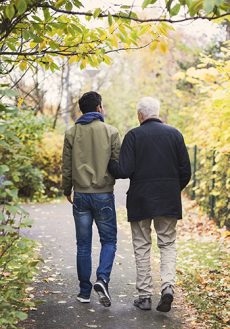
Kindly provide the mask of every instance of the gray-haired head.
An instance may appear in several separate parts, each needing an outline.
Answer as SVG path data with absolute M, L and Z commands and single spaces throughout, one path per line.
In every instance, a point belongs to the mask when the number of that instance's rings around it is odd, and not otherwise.
M 151 97 L 145 97 L 141 98 L 137 105 L 137 112 L 142 114 L 142 115 L 145 119 L 153 117 L 154 118 L 159 118 L 160 106 L 160 102 L 158 99 Z

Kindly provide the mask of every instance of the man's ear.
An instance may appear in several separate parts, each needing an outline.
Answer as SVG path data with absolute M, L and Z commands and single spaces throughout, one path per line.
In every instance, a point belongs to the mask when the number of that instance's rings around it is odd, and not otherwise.
M 143 116 L 141 112 L 138 112 L 137 115 L 138 115 L 138 119 L 140 123 L 140 125 L 143 121 Z
M 102 111 L 101 106 L 99 104 L 96 108 L 96 112 L 97 112 L 101 113 Z

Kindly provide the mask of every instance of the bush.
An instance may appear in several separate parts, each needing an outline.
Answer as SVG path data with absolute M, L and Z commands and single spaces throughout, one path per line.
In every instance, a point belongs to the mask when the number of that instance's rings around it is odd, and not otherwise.
M 0 104 L 0 148 L 1 160 L 4 164 L 0 165 L 0 289 L 1 293 L 0 298 L 0 309 L 1 313 L 0 324 L 1 329 L 14 329 L 19 321 L 27 318 L 27 310 L 34 305 L 29 296 L 28 286 L 33 280 L 39 260 L 35 253 L 36 244 L 35 242 L 21 235 L 21 230 L 30 227 L 31 224 L 27 214 L 18 205 L 18 193 L 26 183 L 24 179 L 29 174 L 34 179 L 39 178 L 40 172 L 32 172 L 28 173 L 28 168 L 31 168 L 31 155 L 34 149 L 34 142 L 39 138 L 39 134 L 42 130 L 42 126 L 40 122 L 35 122 L 34 118 L 27 112 L 19 112 L 17 108 Z M 33 132 L 32 125 L 35 124 L 35 132 Z
M 62 156 L 63 140 L 63 136 L 58 134 L 54 130 L 53 132 L 49 132 L 44 134 L 43 138 L 39 143 L 36 150 L 37 156 L 33 165 L 41 170 L 43 177 L 44 191 L 45 195 L 49 197 L 53 197 L 62 195 L 61 186 L 61 170 Z
M 1 103 L 0 122 L 0 161 L 9 168 L 6 175 L 6 178 L 11 181 L 18 190 L 19 196 L 32 199 L 36 193 L 41 195 L 43 191 L 42 174 L 38 168 L 33 168 L 33 162 L 36 155 L 36 145 L 41 139 L 48 123 L 42 118 L 37 118 L 30 111 L 24 110 L 18 110 L 17 108 L 10 106 L 5 106 Z
M 187 189 L 188 194 L 193 198 L 195 198 L 200 207 L 208 214 L 210 218 L 215 218 L 217 223 L 221 226 L 225 225 L 230 229 L 229 207 L 230 183 L 230 171 L 228 167 L 230 159 L 230 154 L 227 152 L 220 152 L 204 148 L 205 149 L 197 149 L 195 164 L 194 161 L 194 148 L 189 150 L 193 174 L 192 179 Z
M 0 308 L 1 312 L 0 325 L 1 329 L 13 329 L 18 322 L 27 318 L 27 313 L 26 311 L 35 306 L 29 295 L 28 287 L 37 271 L 36 266 L 40 260 L 36 255 L 36 243 L 29 239 L 20 235 L 20 230 L 30 227 L 30 222 L 27 214 L 24 212 L 18 206 L 6 205 L 1 209 L 0 216 L 0 236 L 1 240 L 0 253 L 0 288 L 1 292 L 0 299 Z

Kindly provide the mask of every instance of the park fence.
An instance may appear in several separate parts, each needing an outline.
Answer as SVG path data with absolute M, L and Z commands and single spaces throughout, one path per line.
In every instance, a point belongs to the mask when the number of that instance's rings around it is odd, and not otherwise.
M 208 214 L 209 218 L 215 219 L 219 226 L 227 225 L 225 226 L 230 229 L 230 165 L 230 152 L 219 152 L 216 150 L 205 148 L 200 148 L 196 145 L 188 148 L 192 170 L 192 177 L 186 191 L 191 198 L 196 200 L 200 207 Z

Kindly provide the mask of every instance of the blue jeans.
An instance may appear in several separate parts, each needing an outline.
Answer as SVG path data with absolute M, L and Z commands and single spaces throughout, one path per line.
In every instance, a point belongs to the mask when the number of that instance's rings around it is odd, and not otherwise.
M 109 283 L 111 272 L 116 250 L 117 234 L 116 216 L 113 193 L 81 193 L 75 192 L 74 195 L 73 209 L 76 231 L 77 253 L 77 271 L 80 284 L 80 293 L 84 296 L 89 297 L 92 289 L 92 284 L 90 280 L 92 269 L 92 261 L 91 257 L 92 249 L 92 228 L 93 220 L 95 220 L 100 238 L 101 247 L 99 265 L 96 274 L 98 279 L 102 279 Z

